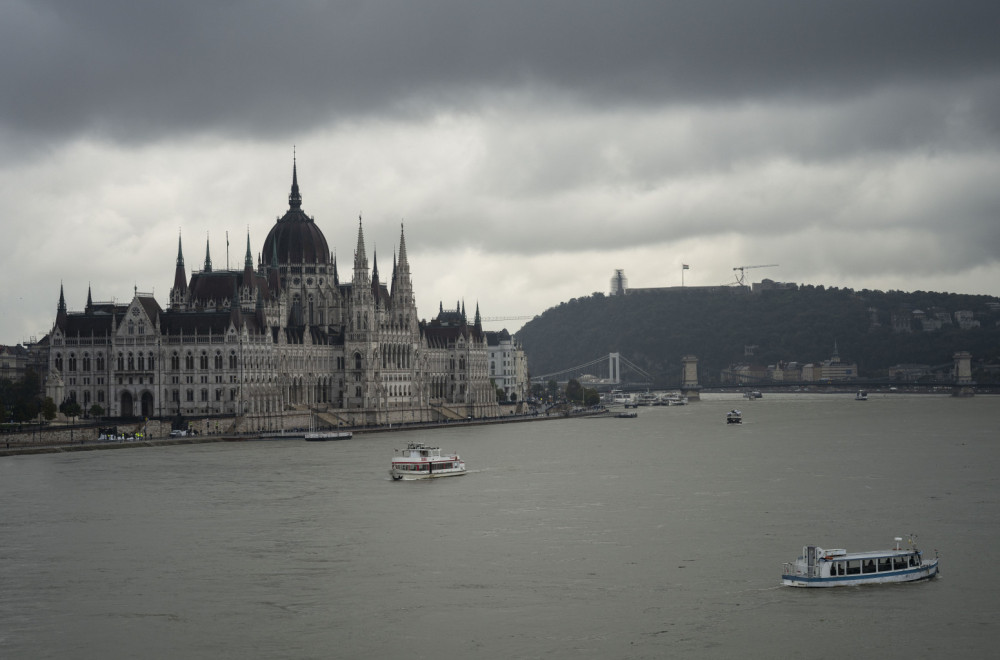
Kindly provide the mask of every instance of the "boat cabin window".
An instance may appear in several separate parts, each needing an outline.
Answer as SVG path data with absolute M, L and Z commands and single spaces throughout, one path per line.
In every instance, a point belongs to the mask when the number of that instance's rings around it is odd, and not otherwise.
M 878 572 L 888 571 L 892 570 L 892 559 L 888 557 L 880 558 L 878 562 Z
M 846 571 L 847 575 L 853 575 L 861 573 L 861 560 L 850 560 L 845 562 L 847 566 L 846 567 Z

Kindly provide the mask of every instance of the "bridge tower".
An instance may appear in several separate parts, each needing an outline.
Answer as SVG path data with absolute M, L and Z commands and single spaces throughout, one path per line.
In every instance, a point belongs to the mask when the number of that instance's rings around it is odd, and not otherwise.
M 690 401 L 695 401 L 700 400 L 700 391 L 701 387 L 698 382 L 697 364 L 698 360 L 695 356 L 691 355 L 682 356 L 682 379 L 681 394 Z
M 955 364 L 954 371 L 955 381 L 952 391 L 952 396 L 961 397 L 971 397 L 974 393 L 974 381 L 972 380 L 971 363 L 971 353 L 964 351 L 953 354 Z
M 620 353 L 615 352 L 609 354 L 609 381 L 615 385 L 619 385 L 621 381 L 620 360 Z

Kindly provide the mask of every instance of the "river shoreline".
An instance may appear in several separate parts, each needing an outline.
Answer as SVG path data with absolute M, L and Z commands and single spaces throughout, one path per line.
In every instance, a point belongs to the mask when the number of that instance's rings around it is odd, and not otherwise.
M 255 432 L 243 434 L 215 434 L 179 437 L 132 439 L 101 441 L 97 440 L 84 440 L 74 443 L 39 444 L 0 447 L 0 457 L 11 456 L 62 453 L 147 447 L 160 447 L 228 442 L 273 441 L 288 440 L 305 441 L 301 433 L 282 438 L 271 432 Z M 356 435 L 372 433 L 397 432 L 445 428 L 546 421 L 607 415 L 606 410 L 588 410 L 570 413 L 528 415 L 497 418 L 375 426 L 342 429 Z M 328 442 L 342 442 L 350 439 L 345 438 Z

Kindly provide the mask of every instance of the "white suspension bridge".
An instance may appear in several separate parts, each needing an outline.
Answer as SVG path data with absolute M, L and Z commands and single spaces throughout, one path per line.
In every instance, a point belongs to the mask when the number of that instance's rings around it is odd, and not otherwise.
M 567 382 L 571 379 L 576 379 L 586 386 L 594 388 L 608 387 L 633 388 L 649 388 L 653 383 L 652 376 L 619 353 L 609 353 L 583 364 L 547 374 L 532 377 L 530 382 L 545 384 L 553 380 L 557 382 Z

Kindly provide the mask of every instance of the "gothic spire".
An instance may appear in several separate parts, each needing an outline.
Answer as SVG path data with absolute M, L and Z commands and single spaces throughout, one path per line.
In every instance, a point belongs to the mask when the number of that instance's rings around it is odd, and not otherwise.
M 367 259 L 365 249 L 361 215 L 359 213 L 359 224 L 357 245 L 355 253 L 355 269 L 363 268 L 367 269 Z
M 405 239 L 405 233 L 402 221 L 401 223 L 401 232 L 399 252 L 399 268 L 404 273 L 409 273 Z
M 359 222 L 357 246 L 355 251 L 354 268 L 352 283 L 352 289 L 356 295 L 366 296 L 370 294 L 371 288 L 371 282 L 368 270 L 368 262 L 365 250 L 363 231 L 361 221 L 361 217 L 359 214 Z
M 300 208 L 302 199 L 299 191 L 299 187 L 297 181 L 297 171 L 295 151 L 293 146 L 293 176 L 290 195 L 289 196 L 289 207 L 296 209 Z
M 187 282 L 181 243 L 181 237 L 179 233 L 178 240 L 178 253 L 175 271 L 175 275 L 173 287 L 171 293 L 171 298 L 173 298 L 175 292 L 181 295 L 187 291 Z
M 394 265 L 393 281 L 394 287 L 393 295 L 397 298 L 399 303 L 406 306 L 413 306 L 413 294 L 405 240 L 405 232 L 402 221 L 401 223 L 398 263 Z
M 210 247 L 209 240 L 210 239 L 206 238 L 206 254 L 204 268 L 204 272 L 212 272 L 212 266 L 210 254 Z
M 249 230 L 247 236 L 247 244 L 245 258 L 245 269 L 252 270 L 253 268 L 253 261 L 250 243 Z
M 377 251 L 373 251 L 373 267 L 371 283 L 372 296 L 377 305 L 380 301 L 380 286 L 377 262 Z
M 64 329 L 67 319 L 67 313 L 63 285 L 61 281 L 60 286 L 60 291 L 59 300 L 57 308 L 56 324 Z

